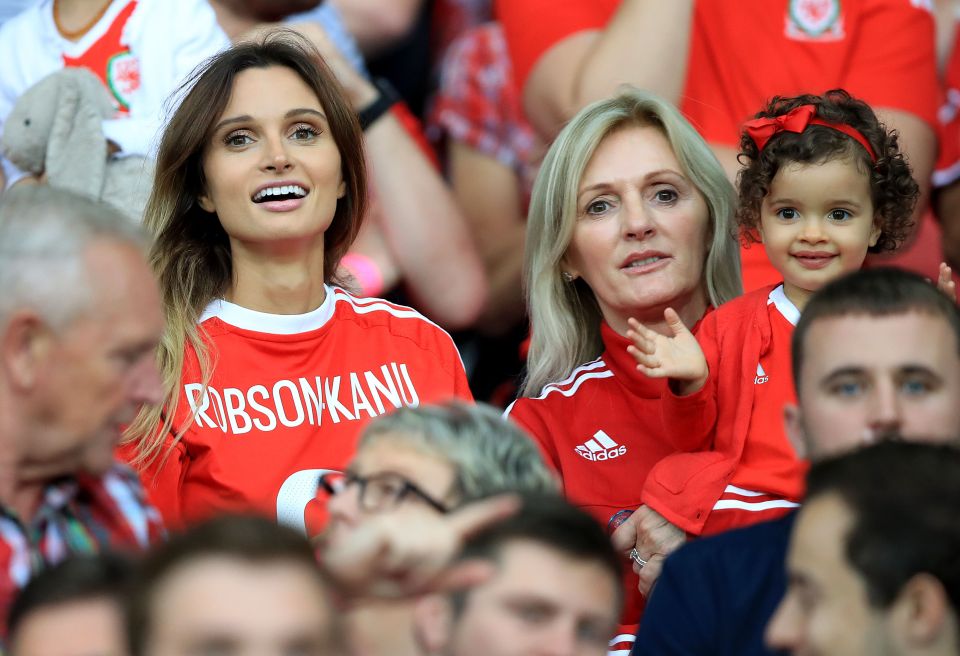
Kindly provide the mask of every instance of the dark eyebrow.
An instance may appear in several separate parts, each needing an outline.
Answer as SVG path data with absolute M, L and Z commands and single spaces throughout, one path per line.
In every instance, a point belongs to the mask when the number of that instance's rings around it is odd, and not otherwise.
M 653 178 L 666 174 L 677 176 L 686 181 L 686 177 L 681 173 L 673 169 L 664 169 L 652 171 L 643 176 L 642 180 L 645 182 Z M 611 185 L 610 181 L 602 181 L 582 189 L 577 193 L 578 198 L 586 192 L 604 189 Z
M 242 123 L 251 121 L 254 119 L 248 115 L 242 115 L 240 116 L 232 117 L 224 120 L 217 124 L 214 129 L 214 133 L 220 131 L 223 127 L 237 123 Z
M 941 377 L 939 373 L 931 369 L 925 365 L 913 363 L 908 363 L 898 368 L 900 374 L 922 374 L 931 376 L 937 378 Z
M 325 115 L 321 112 L 317 110 L 310 108 L 297 108 L 287 111 L 283 118 L 290 118 L 299 115 L 308 114 L 316 116 L 326 121 L 327 119 Z
M 767 198 L 763 201 L 769 205 L 799 205 L 798 201 L 788 197 L 778 197 L 774 198 Z
M 838 378 L 848 376 L 859 376 L 865 374 L 865 370 L 863 367 L 849 366 L 848 366 L 833 370 L 821 380 L 821 384 L 827 384 Z
M 287 119 L 296 116 L 308 114 L 318 117 L 325 121 L 327 120 L 326 116 L 320 111 L 310 108 L 294 108 L 285 113 L 284 118 Z M 238 123 L 250 122 L 254 120 L 252 116 L 248 115 L 242 115 L 225 119 L 216 125 L 214 132 L 219 131 L 226 126 Z

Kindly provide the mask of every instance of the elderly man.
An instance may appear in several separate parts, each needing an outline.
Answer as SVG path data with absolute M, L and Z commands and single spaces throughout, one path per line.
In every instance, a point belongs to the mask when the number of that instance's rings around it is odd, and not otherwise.
M 895 656 L 946 656 L 960 653 L 960 522 L 960 450 L 946 445 L 885 442 L 814 465 L 808 478 L 808 497 L 798 514 L 787 557 L 790 586 L 766 632 L 769 645 L 795 653 L 814 653 L 826 656 L 862 656 L 884 654 Z
M 473 501 L 503 492 L 556 493 L 558 486 L 534 443 L 518 429 L 502 420 L 499 412 L 488 406 L 453 403 L 405 408 L 377 418 L 365 429 L 355 455 L 345 473 L 329 472 L 321 477 L 321 487 L 331 494 L 328 504 L 330 519 L 324 538 L 329 549 L 338 549 L 359 539 L 356 534 L 374 519 L 399 521 L 401 533 L 422 534 L 431 519 L 444 518 Z M 345 611 L 350 643 L 357 652 L 369 655 L 412 656 L 419 653 L 412 628 L 413 610 L 408 600 L 356 599 Z M 383 584 L 396 583 L 396 577 L 387 576 Z
M 951 441 L 960 434 L 960 316 L 955 305 L 922 277 L 894 269 L 874 269 L 857 272 L 827 285 L 812 298 L 796 326 L 793 341 L 793 372 L 799 406 L 786 408 L 787 429 L 796 448 L 814 461 L 894 436 L 909 440 Z M 764 628 L 787 587 L 784 565 L 789 537 L 796 513 L 780 519 L 690 543 L 670 557 L 652 594 L 634 645 L 634 654 L 727 654 L 739 656 L 770 653 L 763 644 Z
M 0 385 L 0 612 L 4 614 L 16 590 L 24 586 L 33 573 L 74 553 L 95 552 L 105 548 L 144 548 L 162 532 L 158 515 L 146 503 L 135 474 L 115 463 L 113 453 L 125 424 L 132 419 L 142 404 L 160 400 L 161 384 L 154 360 L 163 322 L 158 290 L 143 254 L 141 233 L 113 208 L 47 186 L 32 186 L 5 193 L 0 209 Z

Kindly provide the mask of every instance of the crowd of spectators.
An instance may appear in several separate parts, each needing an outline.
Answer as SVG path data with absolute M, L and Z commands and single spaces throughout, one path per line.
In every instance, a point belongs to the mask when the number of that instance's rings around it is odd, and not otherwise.
M 953 269 L 960 265 L 960 6 L 956 0 L 75 0 L 10 0 L 0 10 L 0 238 L 0 651 L 25 656 L 240 656 L 245 653 L 374 656 L 796 654 L 960 654 L 960 322 Z M 78 69 L 90 71 L 93 88 L 110 116 L 56 111 L 49 123 L 17 106 L 28 90 Z M 63 184 L 58 170 L 101 167 L 126 162 L 119 185 L 143 190 L 145 206 L 112 207 L 103 189 Z M 62 135 L 89 125 L 107 152 L 85 153 Z M 42 165 L 32 170 L 10 144 L 29 133 Z

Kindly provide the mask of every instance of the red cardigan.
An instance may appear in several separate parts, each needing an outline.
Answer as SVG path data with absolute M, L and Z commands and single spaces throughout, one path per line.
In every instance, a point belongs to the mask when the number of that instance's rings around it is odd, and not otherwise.
M 702 433 L 686 436 L 687 452 L 676 452 L 662 459 L 651 469 L 644 487 L 644 502 L 676 525 L 693 534 L 701 534 L 715 504 L 730 483 L 741 461 L 751 423 L 757 386 L 754 382 L 760 358 L 771 348 L 772 336 L 768 300 L 770 293 L 777 285 L 771 285 L 746 294 L 723 305 L 702 320 L 696 335 L 707 360 L 710 374 L 704 389 L 689 398 L 689 412 L 703 412 L 705 389 L 709 415 L 716 412 L 716 422 L 711 426 L 701 425 Z M 783 440 L 783 426 L 779 425 L 754 431 L 760 439 Z M 797 481 L 788 481 L 787 487 L 794 486 L 798 497 L 802 489 L 802 468 L 797 467 Z M 673 397 L 665 400 L 676 406 L 679 400 Z M 790 377 L 790 371 L 779 371 L 777 375 Z M 749 523 L 750 516 L 745 514 L 743 524 Z

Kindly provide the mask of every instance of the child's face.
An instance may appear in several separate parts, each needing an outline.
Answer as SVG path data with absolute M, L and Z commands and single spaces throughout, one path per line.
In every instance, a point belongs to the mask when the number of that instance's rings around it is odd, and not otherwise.
M 784 290 L 788 298 L 802 310 L 811 294 L 827 283 L 843 274 L 860 268 L 870 246 L 875 245 L 881 232 L 874 220 L 874 211 L 868 174 L 860 170 L 851 159 L 837 159 L 817 164 L 789 164 L 781 168 L 772 180 L 769 192 L 762 202 L 760 232 L 768 258 L 784 279 Z

